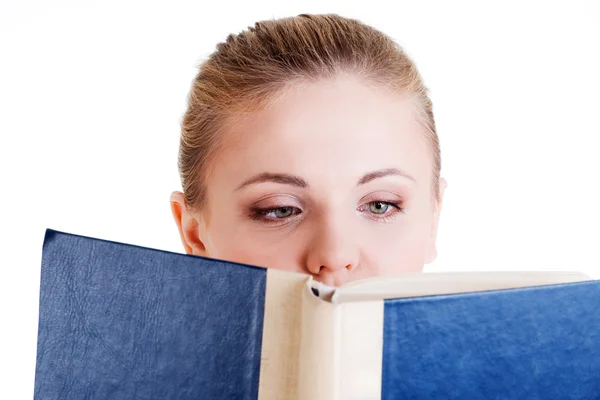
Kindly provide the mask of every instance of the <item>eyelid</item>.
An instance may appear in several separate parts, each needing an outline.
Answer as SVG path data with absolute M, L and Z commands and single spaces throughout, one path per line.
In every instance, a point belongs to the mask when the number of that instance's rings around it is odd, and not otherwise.
M 288 207 L 303 208 L 302 202 L 294 196 L 278 194 L 276 195 L 272 195 L 266 196 L 250 204 L 250 208 L 255 208 L 266 209 L 273 208 Z
M 360 203 L 362 204 L 380 201 L 382 202 L 397 203 L 404 203 L 404 196 L 394 192 L 388 191 L 375 191 L 377 192 L 372 192 L 364 196 L 360 199 Z

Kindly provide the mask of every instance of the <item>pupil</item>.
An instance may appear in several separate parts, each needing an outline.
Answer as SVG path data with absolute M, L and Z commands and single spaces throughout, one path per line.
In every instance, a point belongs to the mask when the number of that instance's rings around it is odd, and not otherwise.
M 381 202 L 377 202 L 372 204 L 372 211 L 379 214 L 385 212 L 387 205 Z
M 275 213 L 277 217 L 281 218 L 289 216 L 291 213 L 291 208 L 289 207 L 283 207 L 276 210 Z

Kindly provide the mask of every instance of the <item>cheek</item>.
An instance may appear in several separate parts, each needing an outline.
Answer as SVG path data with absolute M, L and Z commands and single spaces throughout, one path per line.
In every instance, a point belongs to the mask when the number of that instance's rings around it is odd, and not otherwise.
M 215 221 L 210 230 L 210 242 L 207 247 L 209 257 L 221 259 L 240 263 L 295 272 L 304 272 L 300 262 L 302 245 L 298 239 L 285 235 L 271 235 L 264 232 L 256 232 L 237 221 L 230 223 L 219 223 Z
M 379 237 L 375 236 L 371 236 L 365 245 L 363 251 L 363 255 L 366 263 L 373 266 L 376 270 L 376 274 L 381 276 L 422 271 L 424 266 L 429 249 L 429 230 L 427 224 L 406 224 L 404 226 L 394 229 Z
M 374 261 L 377 270 L 377 274 L 382 276 L 403 273 L 418 272 L 422 271 L 425 264 L 425 258 L 427 251 L 427 246 L 422 242 L 417 242 L 413 244 L 408 242 L 404 242 L 385 252 L 380 252 Z

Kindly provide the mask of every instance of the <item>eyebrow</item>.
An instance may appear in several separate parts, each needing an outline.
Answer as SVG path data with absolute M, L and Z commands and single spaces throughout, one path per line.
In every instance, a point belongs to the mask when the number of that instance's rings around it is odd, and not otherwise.
M 254 176 L 242 183 L 236 190 L 239 190 L 249 185 L 268 182 L 290 185 L 304 189 L 309 187 L 309 185 L 305 180 L 300 177 L 288 174 L 280 173 L 271 173 L 265 172 Z M 402 171 L 396 168 L 388 168 L 370 172 L 362 176 L 357 183 L 358 186 L 368 183 L 374 180 L 388 176 L 398 176 L 406 178 L 414 182 L 417 182 L 413 177 Z
M 307 182 L 303 179 L 297 176 L 287 174 L 279 173 L 269 173 L 265 172 L 254 176 L 243 183 L 235 190 L 238 190 L 248 185 L 267 182 L 272 182 L 281 184 L 285 184 L 295 186 L 301 188 L 308 188 L 309 186 Z
M 386 168 L 388 169 L 383 169 L 370 172 L 366 174 L 358 181 L 357 186 L 365 184 L 373 180 L 384 177 L 389 176 L 398 176 L 406 178 L 414 182 L 416 182 L 415 178 L 404 172 L 396 168 Z

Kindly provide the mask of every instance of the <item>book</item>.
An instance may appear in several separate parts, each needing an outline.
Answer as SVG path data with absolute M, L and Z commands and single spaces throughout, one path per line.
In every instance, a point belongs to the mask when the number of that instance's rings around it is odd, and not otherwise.
M 370 399 L 600 399 L 600 282 L 575 272 L 458 272 L 409 274 L 356 281 L 333 289 L 306 275 L 155 249 L 47 229 L 44 239 L 41 270 L 37 351 L 34 391 L 35 399 Z

